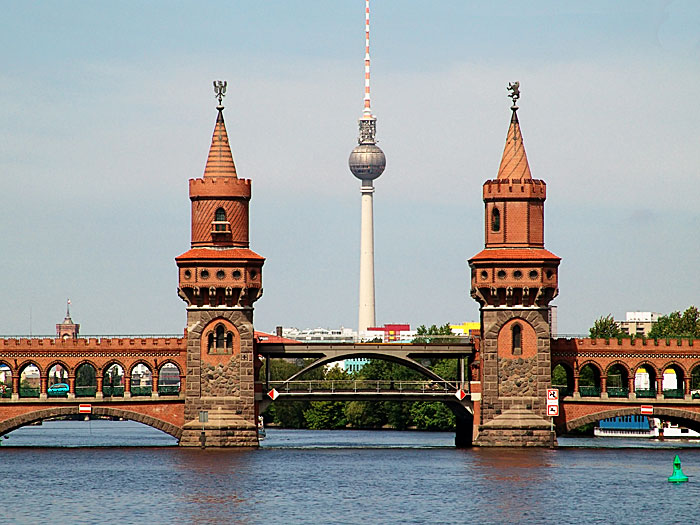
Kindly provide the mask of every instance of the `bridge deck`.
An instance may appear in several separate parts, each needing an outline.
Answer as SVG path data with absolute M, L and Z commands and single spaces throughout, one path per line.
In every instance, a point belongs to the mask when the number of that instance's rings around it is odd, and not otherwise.
M 338 357 L 350 355 L 367 356 L 395 356 L 412 358 L 451 357 L 455 358 L 468 356 L 474 353 L 474 346 L 473 342 L 465 343 L 441 343 L 419 344 L 385 343 L 268 343 L 262 342 L 257 345 L 258 351 L 262 356 L 277 357 Z

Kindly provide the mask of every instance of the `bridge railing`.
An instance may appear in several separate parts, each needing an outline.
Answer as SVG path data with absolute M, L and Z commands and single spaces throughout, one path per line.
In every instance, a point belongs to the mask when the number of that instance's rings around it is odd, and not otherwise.
M 356 380 L 309 380 L 281 381 L 270 381 L 269 386 L 281 393 L 303 393 L 326 392 L 332 393 L 365 392 L 388 392 L 411 393 L 454 393 L 458 387 L 450 381 L 432 381 L 380 380 L 358 379 Z

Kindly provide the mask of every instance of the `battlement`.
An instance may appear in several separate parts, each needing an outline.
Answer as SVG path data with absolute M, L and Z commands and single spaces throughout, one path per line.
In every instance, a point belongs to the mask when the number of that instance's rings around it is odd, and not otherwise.
M 186 350 L 187 338 L 186 334 L 182 337 L 83 337 L 62 339 L 45 337 L 39 338 L 8 337 L 0 339 L 0 351 L 33 351 L 39 353 L 43 351 L 70 350 L 97 350 L 122 349 L 127 348 L 132 351 L 151 350 L 163 348 Z
M 636 338 L 616 339 L 566 338 L 558 338 L 552 340 L 551 347 L 553 353 L 566 352 L 579 352 L 594 351 L 598 352 L 608 350 L 618 352 L 628 352 L 632 353 L 659 350 L 667 351 L 686 350 L 692 350 L 696 351 L 700 350 L 700 339 L 648 339 Z
M 546 200 L 546 183 L 542 180 L 524 178 L 526 179 L 494 179 L 486 181 L 483 186 L 483 200 L 494 200 L 506 198 L 511 199 L 531 199 Z
M 210 177 L 191 179 L 189 181 L 189 191 L 190 199 L 205 198 L 219 198 L 236 197 L 249 199 L 251 196 L 251 179 L 240 179 L 233 177 L 221 176 L 223 177 Z

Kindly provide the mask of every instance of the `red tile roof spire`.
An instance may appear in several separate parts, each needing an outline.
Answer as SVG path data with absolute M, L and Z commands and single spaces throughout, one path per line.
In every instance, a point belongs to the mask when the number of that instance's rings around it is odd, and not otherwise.
M 517 105 L 512 107 L 512 116 L 502 157 L 498 173 L 497 179 L 506 180 L 521 179 L 532 179 L 529 165 L 523 142 L 522 134 L 517 115 Z
M 214 84 L 216 95 L 219 100 L 219 105 L 217 106 L 218 114 L 215 126 L 210 149 L 204 173 L 204 177 L 237 177 L 235 166 L 224 121 L 222 99 L 225 93 L 226 83 L 220 83 L 218 86 L 216 82 Z

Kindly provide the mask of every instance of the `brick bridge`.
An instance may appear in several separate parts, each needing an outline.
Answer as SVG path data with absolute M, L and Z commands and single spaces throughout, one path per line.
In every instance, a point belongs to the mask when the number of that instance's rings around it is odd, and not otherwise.
M 149 424 L 177 437 L 182 446 L 198 446 L 203 439 L 210 446 L 257 446 L 257 421 L 262 406 L 264 382 L 258 377 L 263 358 L 316 357 L 315 367 L 343 357 L 377 357 L 400 362 L 423 373 L 427 380 L 443 386 L 444 392 L 409 392 L 413 396 L 432 400 L 455 388 L 468 393 L 460 403 L 445 400 L 458 415 L 457 441 L 459 445 L 502 446 L 548 446 L 554 441 L 544 399 L 554 370 L 561 366 L 567 379 L 556 427 L 559 433 L 601 418 L 638 413 L 642 404 L 651 404 L 656 415 L 699 427 L 700 403 L 692 398 L 692 378 L 700 360 L 699 343 L 684 341 L 655 342 L 552 339 L 553 311 L 549 303 L 558 295 L 559 258 L 544 246 L 544 206 L 547 184 L 531 175 L 517 112 L 518 85 L 510 86 L 514 102 L 498 176 L 482 184 L 485 247 L 469 260 L 470 295 L 480 305 L 480 338 L 475 344 L 451 349 L 425 346 L 355 346 L 341 349 L 285 344 L 255 337 L 252 306 L 262 295 L 262 270 L 265 259 L 250 249 L 249 224 L 250 180 L 238 178 L 224 121 L 221 99 L 203 177 L 189 180 L 191 208 L 191 249 L 175 258 L 178 271 L 178 295 L 185 303 L 187 322 L 183 337 L 79 338 L 69 315 L 57 329 L 57 339 L 0 339 L 0 373 L 4 390 L 10 375 L 9 397 L 0 398 L 0 433 L 38 419 L 77 413 L 80 400 L 93 405 L 93 414 L 123 417 Z M 447 384 L 419 363 L 421 358 L 434 356 L 459 358 L 463 372 L 456 384 Z M 51 398 L 49 385 L 61 379 L 69 384 L 66 398 Z M 341 395 L 369 396 L 367 391 Z M 315 392 L 319 395 L 335 395 L 339 392 Z M 198 419 L 206 412 L 208 423 Z
M 556 339 L 552 341 L 552 367 L 562 366 L 568 383 L 560 388 L 564 396 L 561 402 L 560 416 L 555 420 L 558 432 L 563 433 L 604 418 L 640 414 L 640 405 L 652 406 L 654 416 L 700 430 L 700 399 L 693 399 L 693 389 L 700 388 L 697 382 L 700 375 L 700 340 L 694 340 L 587 339 Z
M 0 435 L 27 424 L 52 417 L 77 414 L 80 403 L 91 404 L 93 414 L 131 419 L 154 427 L 180 439 L 184 422 L 184 392 L 186 388 L 186 345 L 187 337 L 177 337 L 85 338 L 76 337 L 0 339 L 0 371 L 4 388 L 0 400 Z M 70 391 L 55 398 L 49 391 L 49 383 L 66 382 Z M 85 379 L 85 385 L 75 379 L 82 375 Z

